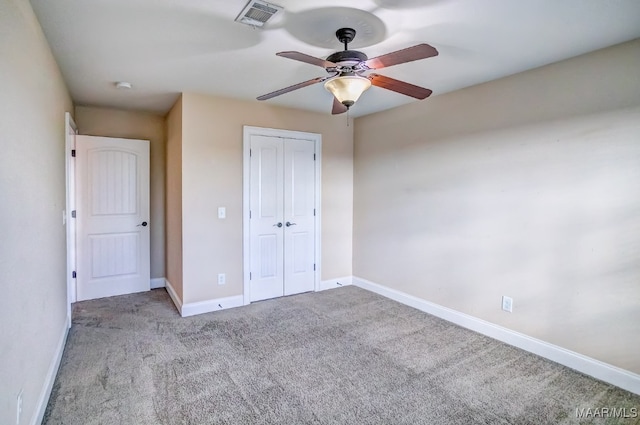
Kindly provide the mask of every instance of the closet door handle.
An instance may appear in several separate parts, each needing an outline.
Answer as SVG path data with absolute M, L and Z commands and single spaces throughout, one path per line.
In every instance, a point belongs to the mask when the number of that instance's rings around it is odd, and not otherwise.
M 292 223 L 288 221 L 286 223 L 287 228 L 288 227 L 296 225 L 296 223 Z
M 272 225 L 275 227 L 277 227 L 281 228 L 283 224 L 281 222 L 277 222 L 279 223 Z

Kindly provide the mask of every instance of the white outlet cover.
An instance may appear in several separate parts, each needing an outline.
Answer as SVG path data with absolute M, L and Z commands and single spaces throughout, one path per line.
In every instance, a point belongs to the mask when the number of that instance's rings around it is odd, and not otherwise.
M 219 207 L 218 210 L 218 217 L 219 219 L 223 219 L 226 218 L 226 208 L 224 207 Z
M 224 273 L 220 273 L 219 275 L 218 273 L 218 283 L 219 285 L 223 285 L 226 284 L 226 275 Z
M 507 296 L 503 296 L 502 299 L 502 310 L 509 312 L 512 312 L 513 306 L 513 300 L 512 298 Z

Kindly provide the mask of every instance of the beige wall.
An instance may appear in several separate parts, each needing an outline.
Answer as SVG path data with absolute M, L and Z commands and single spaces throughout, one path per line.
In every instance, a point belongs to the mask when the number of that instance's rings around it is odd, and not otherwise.
M 640 373 L 640 284 L 640 76 L 640 40 L 513 76 L 356 120 L 354 163 L 354 275 L 540 339 L 636 373 Z M 500 311 L 501 295 L 514 297 L 514 310 L 511 314 Z
M 75 106 L 75 120 L 80 134 L 98 136 L 150 140 L 150 208 L 151 278 L 165 278 L 165 273 L 165 126 L 163 116 L 144 112 L 118 110 L 105 108 L 84 106 Z
M 243 125 L 303 131 L 322 134 L 322 265 L 321 276 L 323 280 L 351 275 L 352 229 L 352 192 L 353 170 L 352 166 L 353 126 L 347 127 L 345 118 L 272 106 L 266 103 L 247 102 L 185 92 L 182 97 L 182 149 L 183 277 L 184 302 L 194 302 L 243 294 L 242 271 L 242 144 Z M 217 208 L 221 206 L 227 207 L 227 219 L 217 219 Z M 217 273 L 227 273 L 227 284 L 223 286 L 217 284 Z
M 166 277 L 180 299 L 183 300 L 183 283 L 182 218 L 182 95 L 166 116 L 166 132 L 167 136 L 166 157 L 166 252 L 167 256 L 166 271 Z
M 19 390 L 24 390 L 22 424 L 36 422 L 39 396 L 43 393 L 48 371 L 66 327 L 66 238 L 61 216 L 65 206 L 65 143 L 64 112 L 72 112 L 73 106 L 64 82 L 39 25 L 27 0 L 0 1 L 0 138 L 2 152 L 0 156 L 0 286 L 3 292 L 0 301 L 0 424 L 16 424 L 16 401 Z

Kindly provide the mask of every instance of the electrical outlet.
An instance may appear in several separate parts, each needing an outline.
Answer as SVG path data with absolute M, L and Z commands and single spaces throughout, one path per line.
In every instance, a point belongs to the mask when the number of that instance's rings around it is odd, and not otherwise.
M 219 207 L 218 210 L 218 218 L 221 219 L 225 219 L 226 217 L 226 208 L 224 207 Z
M 502 296 L 502 310 L 509 312 L 512 312 L 513 306 L 513 299 L 510 297 L 506 296 Z
M 22 410 L 23 402 L 23 390 L 21 389 L 17 396 L 16 415 L 16 425 L 20 425 L 21 419 Z
M 223 285 L 226 284 L 226 275 L 224 273 L 220 273 L 219 275 L 218 273 L 218 283 L 219 285 Z

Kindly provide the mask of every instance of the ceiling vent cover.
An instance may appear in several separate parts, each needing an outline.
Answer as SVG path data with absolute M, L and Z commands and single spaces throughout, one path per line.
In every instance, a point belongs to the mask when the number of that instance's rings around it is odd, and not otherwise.
M 255 27 L 261 27 L 277 13 L 283 9 L 283 7 L 262 1 L 258 0 L 251 0 L 234 21 Z

